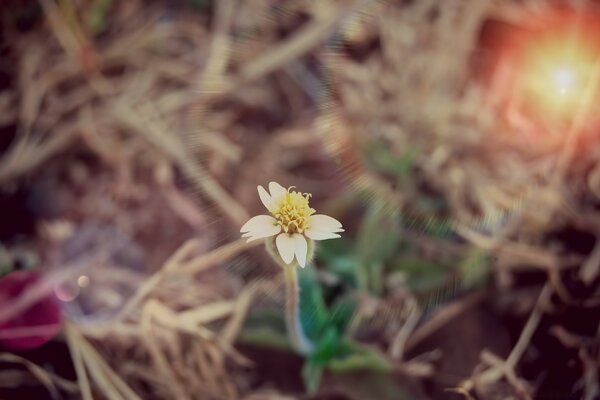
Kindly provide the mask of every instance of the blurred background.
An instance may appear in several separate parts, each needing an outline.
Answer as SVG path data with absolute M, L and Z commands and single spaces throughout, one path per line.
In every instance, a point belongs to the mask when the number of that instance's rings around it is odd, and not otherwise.
M 600 399 L 600 146 L 599 142 L 600 2 L 589 0 L 356 0 L 2 0 L 0 14 L 0 399 L 75 399 Z M 312 194 L 311 207 L 344 223 L 342 239 L 319 242 L 314 263 L 300 271 L 300 321 L 315 349 L 309 355 L 296 354 L 285 332 L 283 272 L 259 243 L 240 240 L 239 228 L 252 216 L 265 213 L 255 188 L 273 181 Z

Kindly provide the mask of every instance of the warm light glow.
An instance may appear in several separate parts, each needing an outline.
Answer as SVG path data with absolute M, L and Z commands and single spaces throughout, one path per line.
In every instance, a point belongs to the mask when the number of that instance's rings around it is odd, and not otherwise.
M 571 68 L 568 66 L 562 66 L 556 68 L 552 75 L 554 85 L 558 93 L 562 95 L 566 95 L 569 91 L 573 89 L 577 81 L 577 77 L 576 73 L 573 68 Z
M 596 111 L 595 105 L 600 103 L 600 87 L 597 70 L 600 66 L 600 15 L 590 11 L 573 10 L 562 8 L 531 15 L 523 20 L 521 25 L 515 27 L 509 33 L 505 33 L 499 53 L 500 59 L 495 68 L 491 96 L 493 101 L 506 107 L 507 116 L 522 129 L 531 132 L 566 132 L 575 121 L 585 127 L 600 123 L 600 117 Z
M 90 278 L 89 277 L 85 275 L 81 275 L 77 280 L 78 286 L 82 288 L 84 288 L 88 286 L 90 282 Z
M 551 118 L 558 117 L 572 118 L 582 107 L 588 107 L 585 103 L 586 91 L 590 89 L 593 67 L 595 62 L 593 53 L 589 51 L 580 43 L 552 41 L 535 49 L 525 58 L 521 77 L 522 95 L 528 106 L 539 113 L 546 114 Z

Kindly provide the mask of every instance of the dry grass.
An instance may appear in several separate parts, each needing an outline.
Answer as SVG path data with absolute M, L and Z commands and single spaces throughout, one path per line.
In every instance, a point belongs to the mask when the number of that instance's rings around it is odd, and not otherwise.
M 253 246 L 234 240 L 240 225 L 260 206 L 254 192 L 257 184 L 273 179 L 312 192 L 325 209 L 345 212 L 343 201 L 331 201 L 338 193 L 364 194 L 391 207 L 415 214 L 424 191 L 432 190 L 447 201 L 450 227 L 467 242 L 498 257 L 492 271 L 500 289 L 509 291 L 512 272 L 523 269 L 544 271 L 549 279 L 516 348 L 506 361 L 482 353 L 482 369 L 458 390 L 467 393 L 506 378 L 521 398 L 531 398 L 533 391 L 514 372 L 551 292 L 568 302 L 575 301 L 562 282 L 564 272 L 584 265 L 578 272 L 585 283 L 594 282 L 600 273 L 598 244 L 588 260 L 567 250 L 558 253 L 544 244 L 547 233 L 571 224 L 599 234 L 600 214 L 584 198 L 598 199 L 597 143 L 576 158 L 572 135 L 565 135 L 561 152 L 554 142 L 533 146 L 497 109 L 483 83 L 473 78 L 471 60 L 482 24 L 488 18 L 521 23 L 523 8 L 516 3 L 470 0 L 451 2 L 426 0 L 408 3 L 386 1 L 287 2 L 277 12 L 265 1 L 216 0 L 212 16 L 175 9 L 166 16 L 160 4 L 146 5 L 136 0 L 115 6 L 103 35 L 94 35 L 81 17 L 87 9 L 80 2 L 41 0 L 46 22 L 25 35 L 7 31 L 7 39 L 14 48 L 18 81 L 0 94 L 0 124 L 17 124 L 17 138 L 0 160 L 0 185 L 34 175 L 48 162 L 81 147 L 92 153 L 110 173 L 116 201 L 143 207 L 156 193 L 173 217 L 192 230 L 197 239 L 184 242 L 161 266 L 156 265 L 117 316 L 106 324 L 89 326 L 69 322 L 64 330 L 76 370 L 81 398 L 90 399 L 100 393 L 109 399 L 162 398 L 284 398 L 277 395 L 251 395 L 236 378 L 235 371 L 252 364 L 235 350 L 235 341 L 254 298 L 282 290 L 278 279 L 249 281 L 233 270 L 218 268 Z M 384 174 L 370 168 L 364 150 L 376 142 L 399 160 L 410 150 L 417 155 L 408 181 L 397 189 Z M 469 305 L 450 305 L 447 315 L 415 330 L 410 323 L 398 331 L 389 353 L 396 359 Z M 51 391 L 76 392 L 74 385 L 26 361 L 3 354 L 3 361 L 22 363 Z M 133 236 L 148 227 L 127 225 L 116 210 L 105 217 Z M 253 262 L 239 269 L 256 268 L 255 276 L 273 273 L 266 262 Z M 75 206 L 80 220 L 93 215 L 94 206 L 86 208 L 83 201 Z M 587 178 L 579 173 L 586 163 L 592 171 Z M 588 377 L 589 391 L 597 390 L 597 382 Z M 528 7 L 540 7 L 543 1 L 527 1 Z M 417 321 L 404 314 L 395 320 Z

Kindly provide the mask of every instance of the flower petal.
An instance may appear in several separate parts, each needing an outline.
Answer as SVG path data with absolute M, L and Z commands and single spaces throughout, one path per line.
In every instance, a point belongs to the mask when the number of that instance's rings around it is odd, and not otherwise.
M 250 237 L 249 242 L 258 239 L 269 237 L 275 235 L 281 231 L 281 227 L 277 223 L 276 219 L 270 216 L 264 215 L 259 215 L 252 218 L 241 227 L 240 232 L 244 232 L 243 237 Z
M 304 231 L 304 234 L 309 238 L 315 240 L 322 240 L 338 238 L 340 237 L 340 235 L 336 233 L 332 232 L 320 231 L 309 228 Z
M 297 233 L 292 236 L 294 240 L 295 252 L 296 258 L 300 267 L 305 267 L 306 264 L 307 252 L 308 251 L 307 242 L 304 236 Z
M 309 225 L 312 230 L 320 231 L 325 232 L 343 232 L 342 225 L 339 221 L 329 216 L 320 214 L 316 214 L 309 217 Z
M 273 181 L 269 183 L 269 191 L 274 203 L 277 203 L 279 199 L 281 199 L 287 192 L 287 190 L 282 186 L 278 183 Z
M 282 259 L 286 264 L 290 264 L 294 258 L 295 248 L 295 242 L 294 237 L 285 233 L 281 233 L 283 234 L 278 235 L 276 239 L 276 246 Z
M 260 198 L 263 204 L 267 209 L 268 211 L 272 211 L 274 207 L 274 203 L 273 199 L 269 193 L 260 185 L 257 188 L 259 195 Z

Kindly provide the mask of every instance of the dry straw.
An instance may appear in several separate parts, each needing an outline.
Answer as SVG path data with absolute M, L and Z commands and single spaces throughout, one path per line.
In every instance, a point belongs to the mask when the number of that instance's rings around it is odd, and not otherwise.
M 574 202 L 578 196 L 595 196 L 599 193 L 596 143 L 582 157 L 572 157 L 571 134 L 567 154 L 558 158 L 552 146 L 522 144 L 518 130 L 506 123 L 489 103 L 484 86 L 472 76 L 472 58 L 483 22 L 490 18 L 519 24 L 526 10 L 542 7 L 547 1 L 508 2 L 423 0 L 410 2 L 374 1 L 298 1 L 276 16 L 264 1 L 215 0 L 210 25 L 204 17 L 174 9 L 166 19 L 162 8 L 142 2 L 118 2 L 103 34 L 95 37 L 80 17 L 87 11 L 79 2 L 40 0 L 46 21 L 26 35 L 6 32 L 17 64 L 15 84 L 0 94 L 0 124 L 17 126 L 17 138 L 0 160 L 0 183 L 4 185 L 34 174 L 55 156 L 82 146 L 91 151 L 125 188 L 130 188 L 136 167 L 155 172 L 149 192 L 168 187 L 166 206 L 192 227 L 219 215 L 226 223 L 209 225 L 216 235 L 200 234 L 198 241 L 186 242 L 138 289 L 114 321 L 92 328 L 67 322 L 64 331 L 78 377 L 77 386 L 16 356 L 1 354 L 2 361 L 23 364 L 51 393 L 62 391 L 90 399 L 97 393 L 111 399 L 162 398 L 282 398 L 254 396 L 235 373 L 250 364 L 233 346 L 255 297 L 283 290 L 277 279 L 249 283 L 221 267 L 253 245 L 235 241 L 220 247 L 210 244 L 215 236 L 230 237 L 251 215 L 242 204 L 252 204 L 257 177 L 270 177 L 308 189 L 319 199 L 344 183 L 355 192 L 367 193 L 395 209 L 410 210 L 432 189 L 447 201 L 454 231 L 469 243 L 497 255 L 493 273 L 500 283 L 516 269 L 543 270 L 549 278 L 516 347 L 506 361 L 486 353 L 481 359 L 486 369 L 457 389 L 465 394 L 505 378 L 523 398 L 531 398 L 531 389 L 514 372 L 551 292 L 568 302 L 575 301 L 561 281 L 562 272 L 581 266 L 583 255 L 553 252 L 542 244 L 547 233 L 560 226 L 571 225 L 599 233 L 600 219 L 594 207 Z M 361 152 L 371 142 L 382 143 L 394 158 L 402 158 L 408 148 L 418 152 L 409 183 L 399 190 L 365 163 Z M 390 341 L 391 356 L 397 357 L 449 321 L 441 317 L 413 331 L 411 322 Z M 593 282 L 600 273 L 597 249 L 580 273 L 586 282 Z M 365 299 L 359 308 L 361 315 L 387 308 L 386 300 Z M 477 301 L 478 297 L 453 306 L 447 315 L 456 316 Z M 475 223 L 487 219 L 501 225 L 482 234 Z M 173 181 L 177 170 L 183 175 L 187 189 L 181 190 Z M 589 179 L 578 173 L 582 162 L 592 166 Z M 327 181 L 314 176 L 329 176 L 333 165 L 342 173 Z M 585 393 L 592 393 L 597 382 L 587 377 Z M 301 165 L 317 165 L 306 174 L 296 173 Z M 297 29 L 300 14 L 309 21 Z M 273 272 L 257 266 L 257 275 Z M 364 54 L 353 55 L 347 50 L 359 48 Z M 378 51 L 367 51 L 372 43 L 378 43 Z

